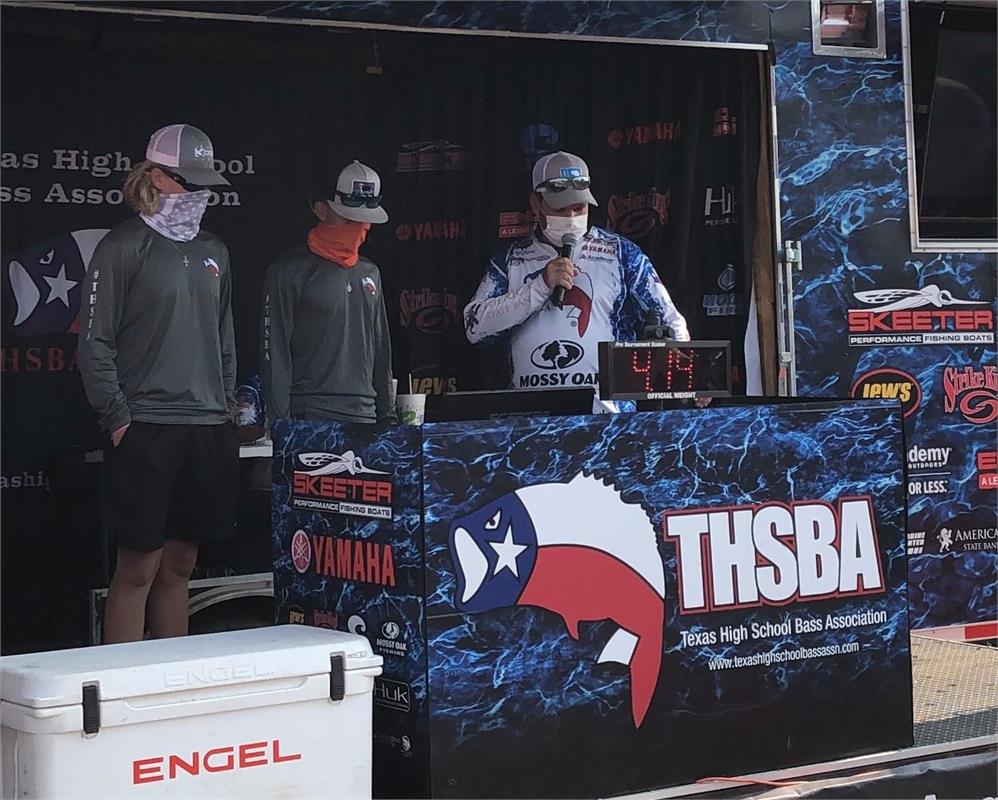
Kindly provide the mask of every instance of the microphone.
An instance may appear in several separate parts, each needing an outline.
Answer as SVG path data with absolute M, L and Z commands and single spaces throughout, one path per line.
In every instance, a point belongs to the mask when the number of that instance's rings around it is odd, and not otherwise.
M 559 252 L 559 257 L 567 258 L 571 260 L 575 250 L 580 242 L 580 237 L 574 233 L 566 233 L 562 239 L 562 245 Z M 550 298 L 553 305 L 558 308 L 562 308 L 566 291 L 563 286 L 559 285 L 552 290 Z

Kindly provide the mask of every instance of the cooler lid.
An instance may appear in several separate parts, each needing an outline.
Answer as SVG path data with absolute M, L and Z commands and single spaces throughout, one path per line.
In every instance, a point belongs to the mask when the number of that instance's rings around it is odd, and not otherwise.
M 382 657 L 374 654 L 365 636 L 299 625 L 282 625 L 273 627 L 0 657 L 0 700 L 34 708 L 43 708 L 80 704 L 83 683 L 100 682 L 99 699 L 114 700 L 279 679 L 330 673 L 330 655 L 342 653 L 345 671 L 381 666 Z

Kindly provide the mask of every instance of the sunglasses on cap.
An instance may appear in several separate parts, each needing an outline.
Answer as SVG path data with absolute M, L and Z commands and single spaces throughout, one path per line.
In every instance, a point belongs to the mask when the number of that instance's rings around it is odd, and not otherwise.
M 379 206 L 382 196 L 380 195 L 359 194 L 336 191 L 336 195 L 340 200 L 344 206 L 351 208 L 358 208 L 362 206 L 373 209 Z
M 161 172 L 176 182 L 187 192 L 195 192 L 204 190 L 206 187 L 202 185 L 193 183 L 187 180 L 179 174 L 160 166 L 159 168 Z
M 550 179 L 538 185 L 536 191 L 558 193 L 569 189 L 584 190 L 590 188 L 590 179 L 587 175 L 570 178 L 556 178 Z

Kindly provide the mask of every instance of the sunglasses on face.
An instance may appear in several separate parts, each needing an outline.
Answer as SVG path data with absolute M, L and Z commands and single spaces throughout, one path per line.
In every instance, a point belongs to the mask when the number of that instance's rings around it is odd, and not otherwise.
M 350 194 L 338 191 L 335 193 L 345 207 L 356 208 L 363 206 L 373 209 L 378 207 L 381 199 L 381 195 L 355 194 Z
M 571 178 L 556 178 L 548 180 L 540 184 L 537 188 L 538 191 L 542 191 L 557 193 L 570 189 L 584 190 L 589 188 L 590 184 L 590 179 L 587 175 Z
M 161 167 L 158 167 L 162 172 L 177 183 L 187 192 L 195 192 L 200 191 L 206 188 L 205 186 L 193 183 L 188 181 L 179 174 Z

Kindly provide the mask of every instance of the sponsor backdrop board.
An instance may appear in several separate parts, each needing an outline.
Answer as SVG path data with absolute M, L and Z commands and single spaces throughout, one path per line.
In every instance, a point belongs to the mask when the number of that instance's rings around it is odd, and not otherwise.
M 274 507 L 279 618 L 315 623 L 319 607 L 344 630 L 359 616 L 386 657 L 385 677 L 411 688 L 411 710 L 395 714 L 396 686 L 375 692 L 377 763 L 401 763 L 410 752 L 409 792 L 445 797 L 604 796 L 911 745 L 912 725 L 901 413 L 895 403 L 882 401 L 683 410 L 605 417 L 537 418 L 423 425 L 420 464 L 418 430 L 400 433 L 305 423 L 281 427 Z M 300 508 L 339 495 L 377 493 L 367 482 L 393 481 L 393 521 L 368 522 L 331 511 Z M 359 568 L 345 553 L 387 544 L 403 552 L 409 580 L 394 587 L 372 585 L 368 550 Z M 396 655 L 381 642 L 391 608 L 422 614 L 397 623 L 421 642 Z M 338 529 L 343 558 L 330 566 L 318 541 Z M 706 743 L 733 739 L 738 745 L 722 751 Z M 419 510 L 419 470 L 422 474 L 422 528 Z
M 275 621 L 306 624 L 364 634 L 384 661 L 382 675 L 374 680 L 374 792 L 382 798 L 426 793 L 426 677 L 424 640 L 424 571 L 421 513 L 420 433 L 417 427 L 346 426 L 317 422 L 280 420 L 274 430 L 272 513 L 274 554 Z

